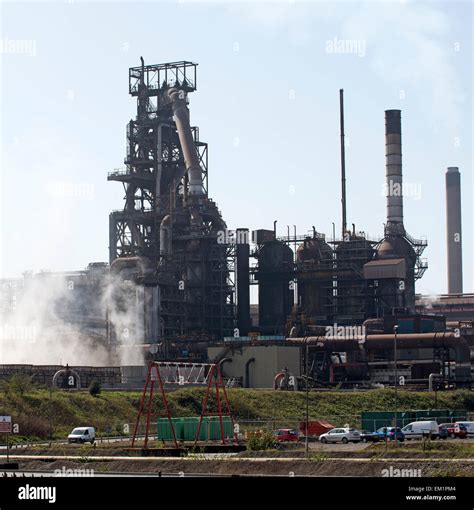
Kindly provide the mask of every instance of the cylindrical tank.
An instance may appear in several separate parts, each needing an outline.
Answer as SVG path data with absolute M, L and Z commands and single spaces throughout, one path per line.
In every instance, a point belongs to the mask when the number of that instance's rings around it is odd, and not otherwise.
M 315 322 L 318 317 L 326 316 L 328 311 L 325 306 L 328 293 L 332 294 L 332 276 L 326 276 L 320 271 L 326 269 L 329 275 L 332 270 L 333 253 L 331 247 L 322 239 L 316 237 L 312 238 L 307 237 L 299 246 L 297 250 L 296 255 L 298 274 L 298 298 L 301 312 L 306 316 L 307 322 Z
M 291 311 L 293 303 L 293 291 L 290 287 L 290 280 L 292 279 L 293 267 L 293 252 L 287 245 L 279 241 L 275 240 L 263 245 L 260 249 L 258 255 L 258 269 L 257 276 L 259 283 L 259 320 L 260 332 L 264 334 L 284 334 L 287 318 Z
M 379 314 L 389 315 L 395 312 L 404 310 L 409 313 L 414 313 L 415 309 L 415 268 L 417 256 L 410 242 L 401 236 L 386 236 L 380 245 L 377 250 L 376 259 L 405 259 L 406 263 L 406 276 L 403 282 L 398 279 L 382 279 L 378 280 L 377 295 Z

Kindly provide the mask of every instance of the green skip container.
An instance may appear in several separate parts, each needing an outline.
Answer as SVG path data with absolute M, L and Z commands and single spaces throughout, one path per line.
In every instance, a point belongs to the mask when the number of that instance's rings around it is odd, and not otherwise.
M 171 418 L 175 432 L 177 441 L 194 441 L 197 433 L 200 417 L 181 417 L 181 418 Z M 204 441 L 208 440 L 212 441 L 221 439 L 220 417 L 216 416 L 205 416 L 202 420 L 199 436 L 199 441 Z M 157 422 L 157 439 L 167 441 L 173 440 L 170 424 L 168 418 L 159 418 Z M 233 430 L 232 421 L 229 416 L 223 416 L 222 419 L 225 439 L 233 439 Z

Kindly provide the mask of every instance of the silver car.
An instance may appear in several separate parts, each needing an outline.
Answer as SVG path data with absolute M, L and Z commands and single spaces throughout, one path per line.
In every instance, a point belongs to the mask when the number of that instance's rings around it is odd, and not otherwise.
M 349 442 L 361 442 L 360 432 L 358 430 L 351 428 L 334 428 L 326 433 L 321 435 L 319 439 L 321 443 L 340 442 L 346 444 Z

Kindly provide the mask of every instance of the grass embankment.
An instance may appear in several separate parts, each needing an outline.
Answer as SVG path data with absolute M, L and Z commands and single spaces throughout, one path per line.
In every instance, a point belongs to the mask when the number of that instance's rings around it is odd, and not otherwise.
M 51 424 L 54 438 L 63 438 L 74 426 L 93 425 L 101 432 L 112 434 L 122 433 L 124 424 L 134 424 L 141 396 L 140 392 L 103 392 L 94 398 L 87 392 L 69 392 L 57 390 L 51 392 L 51 398 L 48 390 L 32 388 L 23 394 L 7 391 L 0 392 L 0 415 L 12 415 L 14 420 L 20 427 L 19 435 L 42 438 L 48 438 Z M 273 420 L 280 426 L 295 426 L 296 420 L 305 418 L 305 392 L 287 392 L 267 390 L 229 389 L 228 394 L 234 416 L 239 420 Z M 327 419 L 338 426 L 348 423 L 358 427 L 361 411 L 386 411 L 394 408 L 393 390 L 378 390 L 354 392 L 309 392 L 309 417 Z M 436 405 L 433 393 L 399 391 L 398 406 L 399 410 L 441 408 L 474 410 L 474 393 L 466 390 L 438 392 Z M 184 388 L 167 394 L 172 416 L 194 416 L 200 414 L 204 392 L 204 388 Z

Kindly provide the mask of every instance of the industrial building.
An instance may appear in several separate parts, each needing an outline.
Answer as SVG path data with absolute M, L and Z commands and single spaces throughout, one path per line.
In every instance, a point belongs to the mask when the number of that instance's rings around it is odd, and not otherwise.
M 85 271 L 61 274 L 82 290 L 59 302 L 56 316 L 65 322 L 73 322 L 82 335 L 108 348 L 111 367 L 116 367 L 113 378 L 108 372 L 108 383 L 121 374 L 118 365 L 131 366 L 138 355 L 144 365 L 150 359 L 196 362 L 218 361 L 230 385 L 295 389 L 310 386 L 393 384 L 394 357 L 407 385 L 427 385 L 430 374 L 438 374 L 446 386 L 471 384 L 471 351 L 474 347 L 472 321 L 474 306 L 472 295 L 462 295 L 462 262 L 460 180 L 458 168 L 449 168 L 446 176 L 448 265 L 449 295 L 433 299 L 416 295 L 415 286 L 428 267 L 422 256 L 428 242 L 410 236 L 404 226 L 403 199 L 402 132 L 400 109 L 385 111 L 385 166 L 387 211 L 383 235 L 375 239 L 347 224 L 343 94 L 340 90 L 342 219 L 340 235 L 330 238 L 313 227 L 310 235 L 277 236 L 277 222 L 270 228 L 229 230 L 215 202 L 208 195 L 208 145 L 200 139 L 199 127 L 190 124 L 189 97 L 196 89 L 197 64 L 187 61 L 148 65 L 141 59 L 141 65 L 129 69 L 129 94 L 137 101 L 136 117 L 127 124 L 125 168 L 109 173 L 107 179 L 124 187 L 124 204 L 109 216 L 109 262 L 90 264 Z M 17 307 L 29 279 L 54 278 L 56 272 L 0 282 L 2 314 L 5 321 Z M 258 307 L 250 302 L 251 285 L 258 286 Z M 137 384 L 144 371 L 137 366 Z M 0 377 L 9 371 L 3 366 Z

